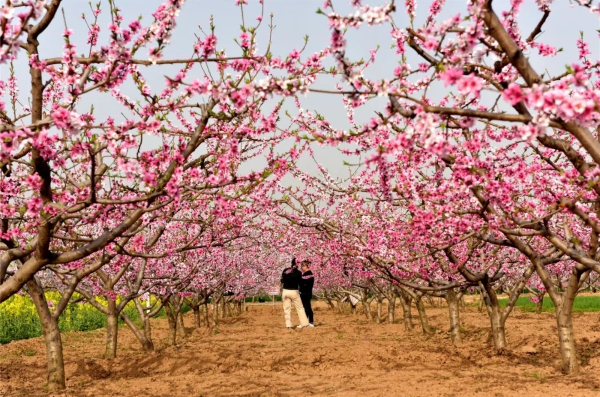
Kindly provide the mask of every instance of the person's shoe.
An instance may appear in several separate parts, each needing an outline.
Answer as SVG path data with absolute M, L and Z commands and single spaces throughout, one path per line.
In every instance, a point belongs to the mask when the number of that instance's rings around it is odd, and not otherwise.
M 299 325 L 295 328 L 299 329 L 304 328 L 302 325 Z
M 306 326 L 309 327 L 313 327 L 315 326 L 311 323 L 310 323 Z

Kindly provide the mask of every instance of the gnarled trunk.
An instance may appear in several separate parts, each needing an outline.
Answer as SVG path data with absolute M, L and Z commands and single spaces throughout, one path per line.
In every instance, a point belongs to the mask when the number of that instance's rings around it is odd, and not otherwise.
M 562 368 L 564 373 L 569 374 L 573 374 L 579 372 L 579 363 L 577 357 L 572 317 L 573 304 L 578 290 L 581 277 L 587 272 L 576 266 L 570 275 L 568 285 L 560 303 L 560 307 L 555 301 L 557 311 L 556 316 L 560 349 L 562 360 Z
M 116 307 L 116 303 L 113 298 L 107 297 L 107 307 L 108 311 L 107 320 L 106 335 L 105 358 L 110 359 L 115 359 L 117 354 L 118 330 L 118 316 Z
M 462 343 L 462 339 L 460 331 L 460 322 L 458 301 L 454 290 L 452 288 L 446 292 L 446 299 L 448 304 L 450 325 L 450 333 L 453 344 L 458 344 Z
M 542 313 L 543 305 L 543 301 L 545 293 L 544 293 L 540 296 L 538 295 L 539 300 L 538 301 L 536 304 L 536 312 L 537 314 L 541 314 Z
M 337 310 L 339 314 L 342 314 L 343 312 L 343 307 L 341 298 L 338 297 L 336 300 L 337 306 Z
M 496 305 L 491 308 L 490 312 L 490 316 L 492 335 L 493 342 L 495 350 L 502 350 L 506 348 L 505 322 L 502 317 L 499 307 Z
M 557 323 L 560 349 L 562 360 L 562 367 L 564 373 L 571 374 L 579 372 L 579 364 L 577 358 L 572 318 L 572 314 L 569 312 L 561 310 L 561 313 L 557 315 Z
M 42 289 L 34 278 L 26 283 L 28 292 L 33 301 L 41 323 L 46 349 L 47 371 L 47 383 L 49 392 L 60 391 L 66 389 L 66 383 L 64 366 L 62 342 L 60 332 L 58 325 L 58 319 L 52 316 Z
M 126 324 L 134 334 L 142 346 L 144 351 L 149 352 L 154 350 L 154 346 L 151 338 L 151 334 L 149 320 L 148 318 L 143 318 L 143 322 L 145 325 L 147 321 L 147 328 L 144 324 L 144 334 L 142 334 L 135 324 L 121 311 L 120 316 Z
M 335 310 L 335 306 L 333 302 L 329 296 L 330 295 L 326 294 L 324 296 L 328 305 L 329 309 L 333 311 Z
M 395 321 L 395 312 L 396 300 L 396 296 L 392 294 L 390 298 L 389 297 L 388 314 L 388 323 L 392 325 Z
M 492 286 L 490 279 L 487 277 L 481 282 L 480 286 L 483 287 L 481 291 L 489 317 L 491 326 L 491 334 L 495 350 L 502 350 L 506 348 L 505 324 L 506 318 L 502 314 L 496 292 Z
M 48 379 L 48 391 L 50 392 L 64 390 L 66 386 L 62 342 L 60 333 L 57 321 L 42 321 L 42 326 L 44 339 L 46 346 Z
M 196 328 L 200 328 L 201 326 L 201 324 L 200 307 L 195 305 L 191 308 L 193 309 L 194 325 Z
M 152 330 L 150 318 L 149 316 L 146 316 L 143 321 L 143 325 L 144 337 L 152 343 Z
M 372 321 L 373 318 L 372 315 L 368 293 L 368 290 L 365 290 L 361 292 L 361 299 L 363 311 L 367 320 Z
M 205 302 L 204 305 L 204 314 L 205 324 L 208 329 L 210 326 L 210 320 L 209 307 L 208 302 Z
M 167 313 L 167 317 L 169 329 L 169 344 L 174 346 L 176 345 L 177 331 L 177 314 L 173 312 L 173 311 L 169 304 L 165 304 L 164 306 Z
M 428 320 L 424 305 L 422 299 L 423 298 L 417 298 L 415 302 L 416 304 L 419 316 L 420 323 L 422 327 L 422 330 L 424 334 L 431 334 L 432 330 L 428 323 Z
M 478 311 L 481 312 L 483 311 L 484 303 L 484 297 L 483 293 L 480 293 L 479 296 L 480 298 L 478 304 Z
M 226 317 L 226 313 L 227 307 L 225 298 L 222 298 L 220 302 L 219 319 L 222 319 Z
M 218 312 L 218 306 L 217 302 L 213 302 L 212 305 L 212 325 L 213 327 L 217 327 L 218 325 L 218 321 L 219 317 Z
M 178 325 L 177 330 L 178 328 L 178 332 L 181 338 L 183 338 L 187 336 L 183 319 L 183 314 L 180 309 L 177 314 L 177 319 Z
M 404 326 L 406 331 L 412 331 L 414 327 L 412 322 L 411 303 L 411 299 L 408 295 L 402 294 L 400 301 L 401 301 L 403 312 L 403 318 Z

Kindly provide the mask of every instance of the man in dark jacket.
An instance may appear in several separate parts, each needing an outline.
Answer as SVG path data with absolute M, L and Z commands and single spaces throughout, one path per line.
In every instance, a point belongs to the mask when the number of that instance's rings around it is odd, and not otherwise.
M 304 260 L 301 267 L 302 271 L 302 276 L 300 283 L 300 294 L 301 300 L 309 322 L 308 327 L 314 327 L 313 311 L 311 306 L 312 292 L 314 284 L 314 276 L 312 272 L 309 267 L 311 263 L 309 260 Z
M 291 312 L 292 305 L 294 306 L 298 314 L 300 321 L 298 328 L 303 328 L 308 326 L 309 324 L 299 293 L 299 286 L 302 279 L 302 274 L 298 269 L 295 258 L 292 258 L 292 265 L 284 270 L 281 277 L 281 282 L 283 286 L 282 295 L 284 314 L 286 326 L 288 329 L 292 329 Z

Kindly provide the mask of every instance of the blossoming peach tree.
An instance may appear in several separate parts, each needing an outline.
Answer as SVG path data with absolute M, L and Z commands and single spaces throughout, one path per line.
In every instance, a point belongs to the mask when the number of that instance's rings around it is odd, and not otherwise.
M 534 271 L 557 308 L 556 317 L 564 372 L 578 372 L 571 312 L 574 296 L 590 273 L 600 270 L 598 258 L 598 176 L 600 171 L 598 62 L 591 59 L 590 45 L 583 34 L 572 43 L 578 54 L 562 72 L 541 72 L 547 63 L 560 56 L 560 49 L 543 42 L 542 29 L 552 17 L 552 1 L 536 1 L 540 19 L 530 32 L 523 34 L 518 17 L 524 2 L 517 0 L 502 4 L 488 0 L 470 0 L 464 14 L 457 14 L 441 22 L 435 21 L 447 5 L 442 1 L 432 1 L 419 27 L 416 1 L 408 0 L 401 5 L 394 1 L 378 6 L 364 5 L 358 0 L 351 2 L 356 12 L 346 15 L 338 14 L 332 2 L 327 1 L 319 12 L 327 18 L 331 31 L 331 51 L 337 63 L 338 82 L 334 89 L 319 91 L 324 94 L 343 96 L 351 129 L 338 128 L 315 112 L 299 112 L 294 121 L 309 139 L 338 146 L 340 142 L 354 144 L 354 149 L 344 149 L 347 155 L 361 154 L 366 158 L 361 166 L 374 172 L 361 173 L 352 183 L 378 199 L 406 209 L 411 232 L 410 243 L 422 238 L 420 255 L 443 251 L 451 264 L 449 278 L 456 271 L 476 283 L 484 280 L 463 271 L 470 249 L 461 248 L 458 242 L 473 238 L 483 243 L 517 252 L 530 263 L 514 274 L 521 274 L 523 283 Z M 369 78 L 369 67 L 377 63 L 377 51 L 373 51 L 368 61 L 350 59 L 346 51 L 351 45 L 346 36 L 350 30 L 363 29 L 367 25 L 388 25 L 390 33 L 389 40 L 397 55 L 398 65 L 390 67 L 389 57 L 382 68 L 389 70 L 387 79 Z M 354 113 L 377 96 L 387 98 L 389 103 L 366 122 L 358 122 Z M 565 289 L 557 289 L 550 276 L 549 267 L 563 261 L 568 265 L 561 267 L 569 280 Z M 597 23 L 599 8 L 593 1 L 572 4 L 589 10 L 591 23 Z M 399 13 L 408 15 L 408 26 L 404 28 L 394 18 Z M 454 250 L 464 251 L 463 260 L 456 257 Z
M 164 234 L 152 223 L 170 227 L 169 217 L 190 216 L 193 223 L 199 213 L 182 211 L 182 206 L 210 205 L 217 217 L 231 212 L 228 202 L 234 204 L 268 177 L 280 178 L 287 156 L 272 149 L 289 134 L 275 130 L 281 102 L 264 111 L 266 102 L 275 95 L 284 98 L 304 91 L 322 69 L 319 62 L 328 52 L 317 53 L 303 62 L 298 51 L 285 60 L 257 49 L 257 33 L 264 20 L 261 14 L 253 27 L 243 22 L 238 42 L 241 55 L 231 56 L 218 49 L 215 25 L 191 41 L 192 55 L 184 59 L 165 59 L 164 55 L 185 1 L 166 0 L 152 14 L 151 22 L 145 25 L 138 19 L 127 22 L 113 1 L 100 2 L 85 17 L 88 25 L 87 50 L 79 54 L 68 18 L 59 18 L 62 0 L 6 2 L 1 11 L 1 60 L 17 67 L 29 69 L 29 81 L 19 81 L 13 72 L 0 86 L 4 98 L 0 106 L 2 125 L 0 133 L 0 221 L 0 303 L 25 287 L 38 307 L 47 347 L 50 391 L 66 387 L 57 319 L 81 281 L 110 262 L 124 270 L 129 262 L 118 259 L 127 252 L 150 248 Z M 60 275 L 64 289 L 63 298 L 52 310 L 44 300 L 42 274 L 47 268 Z M 64 23 L 62 56 L 47 58 L 40 56 L 40 47 L 57 41 L 46 34 L 50 25 Z M 165 88 L 154 92 L 144 76 L 166 65 L 176 65 L 180 71 L 166 78 Z M 241 174 L 239 165 L 258 155 L 268 160 L 265 170 Z M 98 106 L 84 107 L 88 103 L 112 103 L 118 116 L 100 118 L 93 112 Z M 29 101 L 20 100 L 18 87 L 30 88 Z M 192 235 L 170 251 L 195 245 Z M 105 42 L 101 40 L 103 22 L 107 24 Z
M 163 305 L 179 304 L 190 290 L 252 290 L 269 273 L 262 265 L 275 266 L 272 248 L 291 254 L 301 249 L 316 259 L 329 286 L 363 288 L 368 282 L 374 292 L 402 294 L 419 300 L 423 293 L 447 297 L 454 342 L 460 341 L 456 296 L 469 288 L 480 288 L 486 299 L 496 349 L 504 348 L 504 323 L 511 309 L 499 310 L 496 294 L 500 284 L 509 289 L 512 306 L 525 284 L 540 283 L 554 303 L 564 371 L 578 371 L 572 316 L 573 298 L 591 274 L 600 271 L 598 207 L 600 169 L 598 63 L 592 60 L 586 35 L 574 42 L 578 55 L 562 73 L 541 72 L 544 63 L 560 56 L 559 50 L 539 37 L 551 16 L 551 1 L 537 0 L 540 20 L 528 34 L 522 34 L 518 17 L 524 1 L 513 0 L 499 14 L 492 0 L 470 0 L 464 12 L 439 22 L 445 1 L 433 0 L 419 27 L 416 0 L 371 6 L 352 0 L 353 14 L 343 15 L 327 0 L 320 11 L 331 28 L 330 44 L 303 60 L 301 51 L 293 50 L 285 59 L 258 50 L 257 37 L 264 15 L 251 27 L 244 18 L 238 40 L 239 56 L 216 50 L 219 39 L 214 25 L 190 42 L 192 57 L 170 60 L 165 54 L 185 1 L 166 0 L 153 12 L 150 24 L 126 20 L 113 1 L 100 2 L 87 18 L 87 53 L 79 54 L 68 18 L 58 18 L 62 0 L 31 0 L 3 5 L 0 14 L 0 61 L 29 70 L 28 81 L 19 81 L 14 71 L 0 86 L 3 100 L 0 104 L 0 303 L 24 288 L 34 301 L 43 326 L 47 349 L 50 391 L 65 388 L 62 348 L 56 320 L 76 291 L 91 298 L 100 293 L 113 302 L 106 314 L 116 320 L 116 292 L 134 300 L 147 292 L 160 296 Z M 399 63 L 384 62 L 387 79 L 369 78 L 370 68 L 378 64 L 376 49 L 367 61 L 349 59 L 347 33 L 365 26 L 386 25 Z M 336 184 L 322 167 L 323 180 L 295 170 L 300 154 L 310 152 L 312 142 L 339 147 L 344 154 L 364 159 L 344 184 Z M 270 104 L 269 99 L 292 97 L 299 108 L 298 94 L 340 95 L 351 129 L 342 129 L 317 112 L 301 110 L 291 117 L 291 125 L 281 126 L 282 102 Z M 57 38 L 48 36 L 49 25 L 64 23 L 62 56 L 42 57 L 39 49 Z M 148 85 L 148 74 L 167 66 L 178 68 L 157 92 Z M 63 299 L 50 309 L 42 293 L 48 279 L 59 286 Z M 365 122 L 354 114 L 377 97 L 388 103 Z M 259 172 L 241 172 L 243 163 L 263 157 L 267 165 Z M 330 90 L 313 87 L 321 74 L 339 78 Z M 113 117 L 100 117 L 88 103 L 114 105 Z M 303 182 L 302 188 L 281 187 L 288 171 Z M 116 334 L 107 333 L 107 356 L 115 356 Z M 593 2 L 578 1 L 596 20 L 599 9 Z M 402 6 L 409 23 L 404 29 L 394 18 Z M 282 152 L 277 144 L 296 139 L 296 147 Z M 31 91 L 27 102 L 19 97 L 19 86 Z M 335 68 L 324 69 L 325 58 L 331 58 Z M 567 285 L 554 283 L 556 272 Z M 277 241 L 270 248 L 264 237 Z M 243 10 L 247 0 L 235 2 Z

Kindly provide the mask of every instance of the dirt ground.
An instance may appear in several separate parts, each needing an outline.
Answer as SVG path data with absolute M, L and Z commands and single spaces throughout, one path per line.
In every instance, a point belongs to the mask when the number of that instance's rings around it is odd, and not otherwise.
M 386 396 L 457 396 L 474 395 L 502 397 L 515 396 L 600 396 L 600 324 L 597 313 L 575 314 L 576 335 L 583 368 L 578 376 L 562 376 L 559 367 L 559 355 L 553 315 L 516 312 L 508 319 L 507 332 L 510 351 L 500 356 L 494 354 L 488 341 L 487 316 L 473 308 L 463 309 L 461 320 L 464 328 L 465 343 L 457 348 L 449 341 L 446 309 L 428 308 L 429 318 L 437 333 L 429 337 L 422 335 L 415 317 L 415 331 L 406 333 L 398 309 L 399 324 L 371 324 L 361 315 L 340 315 L 327 310 L 323 304 L 317 304 L 314 321 L 322 324 L 312 329 L 288 331 L 284 326 L 281 306 L 254 305 L 240 317 L 226 320 L 215 330 L 188 328 L 189 335 L 176 347 L 166 347 L 167 325 L 165 318 L 153 321 L 153 330 L 157 351 L 151 354 L 141 352 L 137 341 L 126 327 L 120 330 L 119 357 L 111 361 L 103 359 L 104 330 L 63 334 L 68 390 L 56 396 L 355 396 L 365 397 Z M 45 352 L 41 337 L 0 346 L 0 396 L 45 396 Z M 189 314 L 184 318 L 188 327 L 194 324 Z

